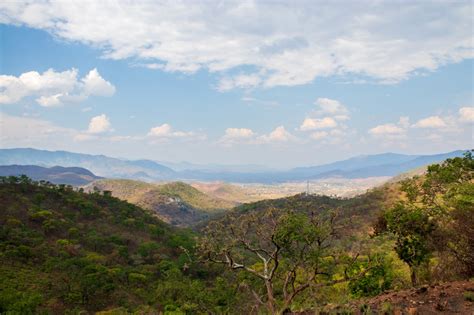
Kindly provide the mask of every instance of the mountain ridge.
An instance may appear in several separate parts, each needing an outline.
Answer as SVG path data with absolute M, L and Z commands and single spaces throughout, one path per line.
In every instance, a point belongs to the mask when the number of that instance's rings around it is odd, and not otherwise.
M 30 164 L 48 166 L 60 165 L 65 166 L 78 166 L 86 168 L 100 176 L 112 178 L 124 178 L 147 181 L 168 180 L 177 180 L 220 181 L 248 183 L 274 183 L 292 181 L 300 181 L 333 177 L 352 178 L 364 178 L 378 176 L 394 176 L 428 164 L 439 162 L 448 158 L 461 156 L 465 150 L 458 150 L 445 153 L 429 155 L 410 155 L 391 152 L 371 155 L 361 155 L 331 163 L 313 166 L 299 167 L 284 171 L 235 172 L 235 166 L 228 170 L 193 169 L 176 171 L 171 168 L 149 159 L 127 160 L 110 157 L 103 155 L 94 155 L 64 151 L 51 151 L 28 148 L 19 148 L 15 149 L 0 149 L 0 165 L 11 164 Z
M 0 176 L 16 176 L 25 175 L 34 180 L 45 180 L 55 184 L 64 184 L 76 186 L 84 185 L 101 178 L 87 169 L 79 167 L 63 167 L 61 166 L 45 167 L 34 165 L 15 165 L 0 165 Z

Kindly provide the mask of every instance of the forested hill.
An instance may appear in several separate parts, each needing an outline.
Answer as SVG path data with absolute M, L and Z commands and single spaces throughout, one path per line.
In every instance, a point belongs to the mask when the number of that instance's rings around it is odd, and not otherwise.
M 393 206 L 402 196 L 400 189 L 400 183 L 388 183 L 370 190 L 363 194 L 349 198 L 344 198 L 320 195 L 313 195 L 299 194 L 294 196 L 276 199 L 265 200 L 244 204 L 235 208 L 234 211 L 238 213 L 263 212 L 269 209 L 277 209 L 280 211 L 295 211 L 305 213 L 313 212 L 318 213 L 329 211 L 335 211 L 339 219 L 352 222 L 347 227 L 347 233 L 353 233 L 349 229 L 359 230 L 359 232 L 367 232 L 383 210 Z
M 98 311 L 116 308 L 123 310 L 138 310 L 140 314 L 148 314 L 166 309 L 171 310 L 188 302 L 202 301 L 210 308 L 213 302 L 206 302 L 207 282 L 205 275 L 195 279 L 196 274 L 205 274 L 190 262 L 188 255 L 193 246 L 193 235 L 184 230 L 174 228 L 156 218 L 147 211 L 106 194 L 76 192 L 69 186 L 33 182 L 26 177 L 0 178 L 0 306 L 0 314 L 62 314 L 69 313 L 93 314 Z M 188 308 L 200 309 L 197 304 Z M 219 293 L 213 293 L 213 297 L 219 298 Z
M 153 184 L 134 180 L 116 179 L 104 179 L 93 182 L 84 189 L 91 190 L 98 189 L 102 191 L 110 191 L 112 195 L 151 211 L 162 220 L 173 225 L 180 226 L 190 226 L 204 220 L 208 219 L 210 215 L 230 209 L 238 203 L 228 201 L 218 198 L 212 197 L 183 182 L 174 182 L 163 184 Z

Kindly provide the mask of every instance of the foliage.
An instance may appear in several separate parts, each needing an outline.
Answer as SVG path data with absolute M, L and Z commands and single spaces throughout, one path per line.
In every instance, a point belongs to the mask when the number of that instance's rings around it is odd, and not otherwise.
M 242 271 L 247 273 L 260 283 L 251 289 L 258 308 L 263 305 L 271 314 L 280 314 L 290 310 L 295 299 L 301 296 L 306 290 L 330 286 L 350 280 L 349 271 L 357 261 L 358 255 L 345 253 L 337 247 L 335 216 L 330 213 L 326 215 L 307 214 L 270 209 L 261 213 L 252 212 L 241 214 L 237 213 L 231 214 L 218 221 L 211 222 L 205 230 L 198 247 L 204 258 L 211 262 L 224 265 L 233 270 Z M 370 267 L 364 269 L 354 277 L 363 275 Z
M 228 309 L 236 295 L 232 286 L 225 286 L 216 279 L 216 271 L 206 269 L 193 261 L 194 234 L 187 230 L 174 228 L 164 223 L 145 210 L 106 194 L 97 192 L 85 193 L 64 185 L 56 185 L 46 182 L 34 182 L 26 177 L 0 178 L 0 265 L 0 313 L 20 314 L 93 312 L 110 309 L 138 313 L 148 308 L 157 311 L 164 311 L 171 303 L 179 311 L 201 313 Z
M 412 269 L 412 280 L 416 285 L 416 274 L 419 267 L 430 263 L 449 264 L 451 268 L 437 267 L 438 273 L 444 273 L 446 277 L 460 276 L 465 277 L 472 277 L 474 272 L 474 162 L 472 154 L 474 151 L 467 151 L 464 156 L 446 160 L 442 163 L 429 166 L 426 175 L 404 180 L 401 186 L 406 198 L 384 213 L 379 219 L 376 229 L 379 234 L 388 231 L 394 234 L 397 240 L 395 249 L 401 259 L 407 263 Z M 429 260 L 434 254 L 438 258 L 434 260 Z M 450 270 L 450 274 L 439 270 Z M 429 270 L 425 267 L 425 272 Z

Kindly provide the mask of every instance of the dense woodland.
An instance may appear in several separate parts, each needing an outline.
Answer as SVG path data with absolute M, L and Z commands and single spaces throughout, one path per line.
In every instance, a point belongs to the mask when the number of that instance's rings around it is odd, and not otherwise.
M 454 158 L 428 168 L 426 174 L 383 186 L 354 198 L 344 199 L 321 196 L 305 195 L 246 204 L 213 218 L 193 230 L 173 227 L 161 221 L 151 212 L 111 196 L 110 192 L 85 192 L 68 186 L 32 181 L 26 177 L 3 177 L 0 184 L 0 313 L 13 314 L 166 314 L 281 314 L 300 311 L 371 314 L 382 310 L 370 310 L 364 301 L 389 290 L 399 290 L 428 284 L 474 278 L 474 163 L 472 153 L 468 152 L 463 158 Z

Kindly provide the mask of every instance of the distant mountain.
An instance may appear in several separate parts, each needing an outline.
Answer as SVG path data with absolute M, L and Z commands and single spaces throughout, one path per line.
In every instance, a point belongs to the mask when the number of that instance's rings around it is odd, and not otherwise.
M 432 155 L 406 155 L 390 153 L 360 156 L 320 166 L 296 168 L 290 171 L 291 176 L 298 176 L 303 179 L 307 179 L 331 177 L 360 178 L 382 176 L 395 176 L 402 173 L 431 164 L 443 161 L 447 159 L 462 156 L 465 151 L 459 150 L 447 153 Z
M 198 190 L 190 185 L 180 182 L 175 182 L 164 184 L 152 184 L 144 182 L 132 180 L 104 179 L 92 183 L 86 186 L 86 190 L 90 191 L 96 189 L 103 191 L 111 191 L 112 195 L 151 211 L 156 214 L 159 218 L 168 223 L 179 226 L 189 226 L 208 218 L 211 215 L 231 208 L 237 205 L 237 202 L 228 201 L 218 198 L 212 197 Z
M 96 174 L 103 177 L 122 178 L 131 178 L 152 181 L 150 180 L 171 179 L 176 177 L 175 171 L 167 167 L 150 160 L 143 160 L 131 161 L 108 157 L 103 155 L 94 155 L 75 153 L 64 151 L 50 151 L 27 148 L 20 148 L 18 149 L 0 149 L 0 165 L 9 165 L 13 164 L 30 165 L 36 165 L 49 167 L 59 165 L 65 167 L 69 167 L 73 166 L 86 168 Z
M 66 167 L 56 166 L 49 168 L 32 165 L 4 165 L 0 167 L 0 176 L 13 176 L 26 175 L 34 180 L 46 180 L 52 183 L 59 184 L 64 184 L 77 186 L 84 185 L 101 178 L 101 177 L 95 175 L 87 169 L 78 167 Z
M 31 149 L 0 149 L 0 165 L 21 164 L 47 166 L 61 165 L 66 167 L 73 166 L 83 167 L 88 169 L 100 176 L 112 178 L 123 178 L 147 181 L 168 180 L 177 180 L 218 181 L 248 183 L 275 183 L 291 181 L 300 181 L 335 177 L 348 178 L 362 178 L 386 176 L 394 176 L 432 163 L 436 163 L 452 157 L 461 156 L 464 151 L 460 150 L 447 153 L 432 155 L 408 155 L 393 153 L 388 153 L 373 155 L 363 155 L 323 165 L 306 167 L 300 167 L 285 171 L 277 171 L 269 169 L 263 169 L 259 171 L 251 166 L 244 166 L 240 167 L 234 166 L 207 166 L 203 169 L 198 169 L 196 165 L 189 163 L 177 163 L 178 170 L 174 170 L 157 162 L 149 160 L 138 160 L 132 161 L 113 158 L 101 155 L 93 155 L 73 153 L 64 151 L 50 151 Z M 192 167 L 182 170 L 187 167 Z
M 273 172 L 247 173 L 225 172 L 207 172 L 199 170 L 191 170 L 180 172 L 181 177 L 192 179 L 197 179 L 209 181 L 215 181 L 219 180 L 231 182 L 262 183 L 270 183 L 290 181 L 298 181 L 338 177 L 345 178 L 362 178 L 388 176 L 394 176 L 430 164 L 440 162 L 446 159 L 461 156 L 466 151 L 460 150 L 451 152 L 433 155 L 408 155 L 392 153 L 387 153 L 375 155 L 365 155 L 318 166 L 304 167 L 295 168 L 287 171 Z
M 251 164 L 234 165 L 230 164 L 197 164 L 186 162 L 177 162 L 161 161 L 157 162 L 170 168 L 176 171 L 194 171 L 198 170 L 204 172 L 230 172 L 247 173 L 270 172 L 277 170 L 263 165 Z

